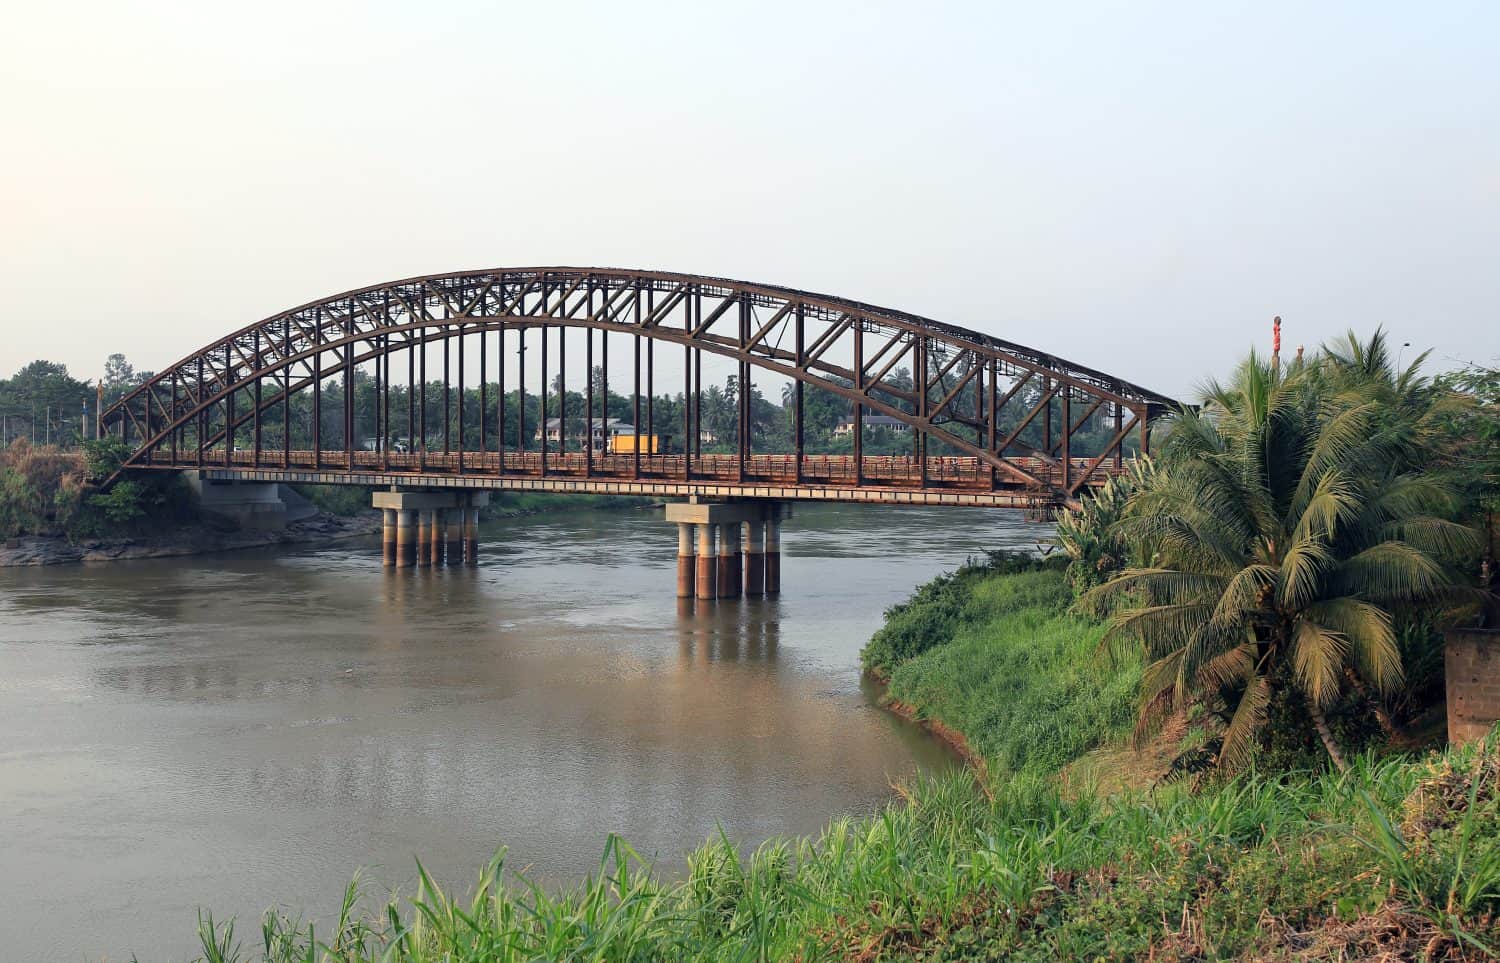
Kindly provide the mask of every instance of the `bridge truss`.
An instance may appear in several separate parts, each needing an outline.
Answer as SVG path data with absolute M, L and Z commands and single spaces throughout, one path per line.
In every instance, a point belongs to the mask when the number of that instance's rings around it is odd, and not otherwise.
M 452 273 L 381 284 L 314 301 L 243 328 L 171 365 L 100 414 L 100 430 L 123 438 L 131 448 L 127 469 L 201 469 L 217 477 L 379 484 L 570 490 L 1048 507 L 1074 503 L 1081 491 L 1120 470 L 1128 445 L 1148 451 L 1150 423 L 1177 406 L 1171 399 L 1108 374 L 1018 344 L 922 317 L 829 296 L 725 279 L 658 272 L 584 268 L 524 268 Z M 768 373 L 790 380 L 791 450 L 762 451 L 752 430 L 751 391 L 737 391 L 738 422 L 732 453 L 703 452 L 703 358 L 730 361 L 741 387 Z M 633 424 L 642 437 L 680 436 L 679 452 L 664 453 L 638 441 L 627 455 L 596 450 L 590 439 L 569 451 L 570 426 L 599 419 L 623 365 Z M 806 444 L 806 402 L 809 388 L 837 395 L 852 412 L 851 451 L 843 455 L 809 453 Z M 911 454 L 866 454 L 864 423 L 882 415 L 911 434 Z M 337 378 L 342 390 L 337 448 L 324 446 L 326 385 Z M 293 405 L 285 402 L 303 392 L 311 394 L 309 444 L 294 444 Z M 504 358 L 539 351 L 541 376 L 528 386 L 526 363 L 516 367 L 521 384 L 507 386 Z M 684 399 L 676 424 L 662 424 L 655 409 L 663 388 Z M 353 371 L 374 382 L 373 411 L 357 411 Z M 561 410 L 580 359 L 584 411 Z M 669 386 L 658 376 L 659 358 L 680 350 L 679 381 Z M 428 424 L 433 390 L 444 398 L 439 425 Z M 540 431 L 539 446 L 527 434 L 559 417 L 557 437 Z M 478 388 L 477 412 L 451 401 Z M 477 417 L 479 444 L 465 448 L 466 430 Z M 1075 441 L 1089 430 L 1092 448 L 1080 455 Z M 375 427 L 363 440 L 357 424 Z

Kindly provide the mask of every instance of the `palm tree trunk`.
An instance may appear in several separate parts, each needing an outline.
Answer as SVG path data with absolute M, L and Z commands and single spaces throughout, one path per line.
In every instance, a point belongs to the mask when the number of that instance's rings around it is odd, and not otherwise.
M 1369 704 L 1387 740 L 1394 742 L 1405 738 L 1405 734 L 1397 725 L 1382 701 L 1372 695 L 1357 674 L 1351 668 L 1345 667 L 1346 678 L 1359 698 Z
M 1349 767 L 1329 727 L 1323 712 L 1312 699 L 1308 699 L 1307 703 L 1310 714 L 1318 734 L 1335 766 L 1340 773 L 1347 772 Z

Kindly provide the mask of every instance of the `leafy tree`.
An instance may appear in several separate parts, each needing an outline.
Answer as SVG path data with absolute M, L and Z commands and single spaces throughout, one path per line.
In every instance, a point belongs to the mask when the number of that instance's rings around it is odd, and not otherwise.
M 1495 604 L 1494 594 L 1500 592 L 1500 493 L 1500 368 L 1472 364 L 1436 379 L 1437 390 L 1450 394 L 1452 401 L 1441 413 L 1435 430 L 1437 460 L 1451 472 L 1458 487 L 1468 500 L 1468 513 L 1485 534 L 1479 565 L 1481 584 L 1493 594 L 1486 612 L 1486 625 L 1500 625 L 1500 607 Z
M 38 442 L 48 440 L 66 442 L 76 437 L 80 427 L 79 418 L 86 404 L 92 404 L 93 390 L 88 383 L 71 377 L 65 365 L 38 359 L 23 367 L 12 378 L 0 381 L 0 416 L 4 416 L 8 439 L 34 436 Z
M 1228 385 L 1208 384 L 1202 411 L 1182 411 L 1166 440 L 1158 473 L 1129 502 L 1117 529 L 1127 539 L 1154 545 L 1152 562 L 1131 567 L 1085 597 L 1091 604 L 1123 603 L 1110 618 L 1107 639 L 1140 642 L 1151 660 L 1143 680 L 1142 731 L 1191 702 L 1206 704 L 1220 715 L 1217 763 L 1228 768 L 1244 764 L 1265 738 L 1268 718 L 1309 720 L 1335 766 L 1347 766 L 1326 714 L 1349 690 L 1389 692 L 1402 682 L 1402 667 L 1391 607 L 1438 600 L 1462 580 L 1443 562 L 1473 545 L 1473 531 L 1449 520 L 1456 503 L 1449 490 L 1430 475 L 1407 469 L 1404 432 L 1382 429 L 1382 406 L 1371 391 L 1340 384 L 1317 364 L 1277 368 L 1252 354 Z

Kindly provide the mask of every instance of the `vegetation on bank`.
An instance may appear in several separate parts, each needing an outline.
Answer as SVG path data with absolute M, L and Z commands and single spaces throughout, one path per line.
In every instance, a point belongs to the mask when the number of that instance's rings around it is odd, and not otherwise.
M 27 535 L 62 536 L 75 540 L 106 535 L 129 536 L 145 529 L 190 521 L 196 517 L 196 500 L 185 482 L 176 473 L 144 472 L 101 490 L 96 484 L 114 473 L 127 453 L 118 439 L 108 438 L 85 442 L 79 451 L 67 451 L 51 445 L 34 445 L 24 438 L 19 438 L 0 450 L 0 539 Z
M 866 668 L 888 682 L 887 696 L 896 704 L 913 707 L 918 718 L 939 721 L 947 732 L 961 734 L 969 752 L 1005 772 L 1053 773 L 1085 753 L 1118 738 L 1130 729 L 1140 677 L 1140 660 L 1125 652 L 1113 659 L 1099 657 L 1103 626 L 1068 611 L 1074 597 L 1058 565 L 1043 566 L 1027 558 L 997 555 L 982 563 L 971 563 L 920 588 L 911 600 L 888 611 L 886 622 L 861 654 Z

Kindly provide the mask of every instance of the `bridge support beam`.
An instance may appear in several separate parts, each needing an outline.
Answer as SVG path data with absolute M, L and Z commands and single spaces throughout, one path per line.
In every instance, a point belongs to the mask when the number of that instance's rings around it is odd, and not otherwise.
M 781 567 L 780 538 L 781 520 L 784 512 L 788 514 L 791 506 L 775 502 L 768 514 L 765 531 L 764 586 L 766 596 L 780 595 L 780 571 Z
M 446 537 L 445 552 L 445 564 L 451 567 L 462 566 L 464 562 L 464 533 L 466 508 L 461 506 L 445 509 L 445 533 Z
M 399 568 L 411 568 L 417 563 L 417 546 L 415 538 L 415 527 L 417 512 L 413 510 L 394 510 L 397 517 L 396 527 L 395 566 Z
M 433 511 L 428 509 L 417 511 L 419 522 L 416 534 L 416 548 L 417 566 L 421 568 L 428 568 L 431 564 L 431 533 L 433 517 Z
M 708 523 L 696 524 L 698 539 L 698 549 L 696 563 L 696 598 L 700 600 L 712 600 L 717 598 L 716 576 L 717 572 L 717 555 L 715 548 L 716 525 Z
M 694 593 L 698 599 L 737 598 L 744 594 L 754 596 L 779 593 L 779 525 L 790 513 L 790 505 L 764 498 L 727 502 L 692 502 L 671 503 L 666 506 L 666 520 L 679 526 L 678 569 L 678 595 L 685 598 Z M 693 554 L 692 535 L 696 530 L 698 550 Z
M 742 590 L 742 564 L 740 554 L 740 546 L 741 522 L 726 522 L 721 525 L 718 584 L 720 598 L 739 598 Z
M 678 522 L 677 598 L 693 598 L 695 575 L 694 527 L 691 523 Z
M 403 491 L 376 491 L 371 498 L 374 507 L 383 512 L 386 523 L 383 541 L 383 558 L 395 567 L 461 565 L 467 560 L 476 565 L 478 557 L 477 526 L 479 508 L 488 503 L 489 494 L 484 492 Z M 403 523 L 407 534 L 407 547 L 404 552 L 401 545 Z
M 430 551 L 431 567 L 436 568 L 444 567 L 446 563 L 445 553 L 446 543 L 447 516 L 448 508 L 435 508 L 433 512 L 433 520 L 430 534 L 431 540 Z
M 382 558 L 384 567 L 395 567 L 397 560 L 397 539 L 398 513 L 396 509 L 387 508 L 382 510 L 383 517 L 382 536 Z
M 473 566 L 478 565 L 478 540 L 479 508 L 469 505 L 463 509 L 464 516 L 464 559 L 466 565 Z
M 744 592 L 747 597 L 759 597 L 765 595 L 765 534 L 767 522 L 763 520 L 751 520 L 743 523 L 745 536 L 744 553 Z

